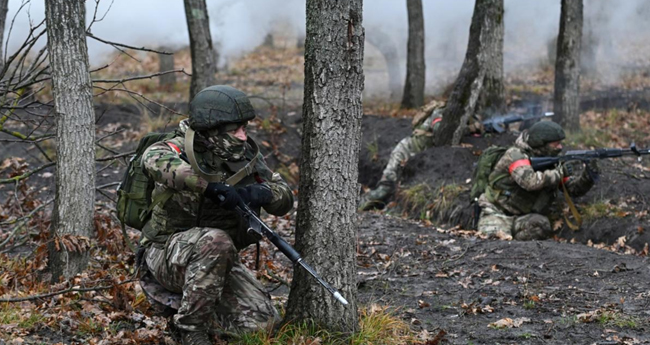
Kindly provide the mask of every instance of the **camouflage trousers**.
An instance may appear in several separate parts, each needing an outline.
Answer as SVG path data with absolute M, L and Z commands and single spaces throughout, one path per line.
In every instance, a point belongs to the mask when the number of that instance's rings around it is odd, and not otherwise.
M 192 229 L 174 234 L 164 248 L 151 247 L 146 250 L 145 259 L 150 272 L 159 284 L 167 290 L 181 297 L 177 307 L 178 311 L 173 317 L 174 325 L 180 329 L 190 331 L 206 331 L 212 320 L 221 332 L 245 332 L 270 327 L 279 320 L 279 315 L 272 303 L 269 295 L 251 273 L 241 262 L 236 249 L 230 237 L 222 230 L 211 228 L 192 228 Z
M 416 127 L 410 136 L 402 139 L 392 151 L 387 165 L 383 171 L 381 181 L 386 181 L 397 182 L 404 166 L 408 160 L 415 155 L 429 148 L 434 146 L 433 128 L 434 130 L 434 119 L 440 119 L 439 115 L 441 111 L 436 110 L 421 124 Z
M 520 216 L 509 216 L 487 201 L 483 194 L 479 200 L 481 208 L 481 212 L 478 224 L 478 231 L 488 235 L 503 238 L 511 237 L 516 240 L 542 240 L 551 237 L 552 233 L 552 229 L 548 217 L 540 214 L 532 213 Z

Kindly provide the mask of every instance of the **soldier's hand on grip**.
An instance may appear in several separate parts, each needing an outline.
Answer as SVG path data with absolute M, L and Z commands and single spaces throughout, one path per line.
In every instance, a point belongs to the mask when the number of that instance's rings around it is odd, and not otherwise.
M 237 192 L 235 188 L 227 184 L 221 183 L 217 183 L 213 182 L 209 183 L 204 192 L 204 195 L 209 198 L 216 203 L 221 207 L 225 209 L 231 210 L 242 203 L 243 203 L 242 199 Z
M 248 186 L 236 189 L 244 202 L 251 207 L 254 208 L 260 207 L 269 204 L 273 199 L 273 194 L 270 188 L 265 184 L 253 184 Z

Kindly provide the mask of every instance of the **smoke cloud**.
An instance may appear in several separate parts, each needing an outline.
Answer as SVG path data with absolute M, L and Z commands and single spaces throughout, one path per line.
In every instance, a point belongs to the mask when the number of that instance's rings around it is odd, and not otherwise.
M 218 51 L 221 65 L 250 51 L 262 43 L 269 32 L 277 32 L 278 25 L 283 24 L 283 33 L 294 37 L 284 43 L 297 42 L 305 33 L 305 0 L 207 0 L 214 46 Z M 608 69 L 609 81 L 613 81 L 626 69 L 644 64 L 650 46 L 648 42 L 650 2 L 643 0 L 609 1 L 604 0 L 589 0 L 585 2 L 585 32 L 593 39 L 597 70 Z M 182 0 L 102 0 L 97 10 L 98 16 L 103 19 L 93 24 L 91 32 L 104 39 L 135 46 L 181 48 L 189 44 L 183 4 Z M 457 0 L 451 1 L 423 0 L 426 33 L 427 93 L 438 92 L 455 79 L 464 58 L 474 4 L 474 0 Z M 560 0 L 505 0 L 505 28 L 504 61 L 506 73 L 536 69 L 549 60 L 549 44 L 559 31 Z M 385 35 L 384 44 L 393 46 L 398 56 L 396 69 L 404 76 L 407 38 L 406 0 L 366 0 L 364 6 L 364 25 L 367 37 L 381 33 Z M 25 40 L 30 23 L 35 24 L 44 19 L 44 0 L 33 0 L 16 16 L 16 11 L 25 0 L 10 0 L 5 40 L 15 15 L 15 20 L 7 46 L 9 55 Z M 366 94 L 388 92 L 386 65 L 380 48 L 366 41 Z M 114 48 L 90 39 L 88 45 L 92 65 L 96 66 L 106 62 Z M 87 24 L 92 20 L 95 10 L 95 2 L 87 1 Z

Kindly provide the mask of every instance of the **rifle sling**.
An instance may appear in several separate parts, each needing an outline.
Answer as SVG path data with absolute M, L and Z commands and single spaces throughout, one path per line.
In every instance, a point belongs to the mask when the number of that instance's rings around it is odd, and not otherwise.
M 576 207 L 572 201 L 564 182 L 561 183 L 565 199 L 576 222 L 576 223 L 571 222 L 566 214 L 564 216 L 567 226 L 572 230 L 576 231 L 582 226 L 583 220 Z
M 185 135 L 185 149 L 190 164 L 196 173 L 210 183 L 215 182 L 221 183 L 223 182 L 230 185 L 235 185 L 245 177 L 249 175 L 255 171 L 255 165 L 258 159 L 259 153 L 259 147 L 252 138 L 248 137 L 246 142 L 254 149 L 254 157 L 246 165 L 224 181 L 222 179 L 220 174 L 211 174 L 202 170 L 197 162 L 193 146 L 194 142 L 195 132 L 192 128 L 187 128 Z

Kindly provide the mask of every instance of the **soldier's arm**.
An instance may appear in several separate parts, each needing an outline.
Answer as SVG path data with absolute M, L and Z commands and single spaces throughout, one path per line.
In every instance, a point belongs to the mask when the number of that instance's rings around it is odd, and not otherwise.
M 522 152 L 514 149 L 512 152 L 509 152 L 511 156 L 511 162 L 508 168 L 510 175 L 515 182 L 524 189 L 528 191 L 535 191 L 543 189 L 543 188 L 556 186 L 559 184 L 563 177 L 560 171 L 556 169 L 541 171 L 534 171 L 530 162 L 529 157 Z
M 264 162 L 263 156 L 260 154 L 256 168 L 261 177 L 270 188 L 273 194 L 273 198 L 271 202 L 263 207 L 269 214 L 280 216 L 286 214 L 292 209 L 294 200 L 292 190 L 279 174 L 272 172 Z
M 144 169 L 149 176 L 157 182 L 179 191 L 187 191 L 203 193 L 208 183 L 193 171 L 190 164 L 181 159 L 178 152 L 171 146 L 165 142 L 162 142 L 151 145 L 145 152 L 142 157 Z

